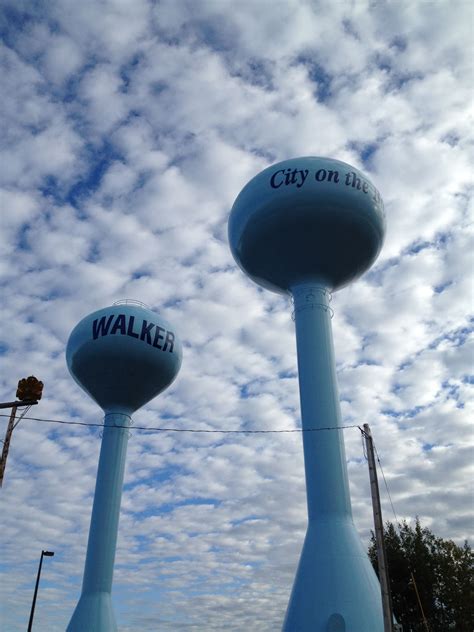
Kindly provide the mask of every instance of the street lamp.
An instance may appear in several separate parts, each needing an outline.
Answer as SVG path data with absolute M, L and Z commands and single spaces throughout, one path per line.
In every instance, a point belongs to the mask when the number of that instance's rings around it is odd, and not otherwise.
M 31 632 L 37 595 L 40 577 L 41 571 L 42 566 L 43 556 L 51 557 L 54 556 L 54 552 L 50 551 L 46 551 L 42 550 L 41 554 L 36 583 L 33 600 L 31 610 L 29 622 L 28 627 L 28 632 Z

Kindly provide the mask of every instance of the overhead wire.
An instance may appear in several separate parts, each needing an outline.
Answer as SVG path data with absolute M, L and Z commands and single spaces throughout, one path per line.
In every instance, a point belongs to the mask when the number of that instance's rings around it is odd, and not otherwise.
M 313 428 L 277 429 L 217 429 L 183 428 L 161 427 L 114 425 L 110 426 L 103 423 L 85 422 L 69 420 L 32 417 L 22 415 L 21 419 L 26 419 L 32 421 L 47 423 L 53 423 L 65 425 L 74 425 L 79 426 L 104 428 L 109 427 L 138 430 L 152 432 L 202 433 L 239 434 L 264 434 L 318 432 L 322 431 L 341 430 L 351 428 L 357 428 L 357 425 L 336 426 Z M 0 417 L 6 417 L 9 415 L 0 414 Z
M 397 524 L 399 524 L 399 520 L 396 512 L 394 506 L 388 485 L 384 472 L 378 452 L 374 442 L 372 441 L 373 445 L 375 454 L 380 468 L 389 500 L 393 514 L 395 518 Z

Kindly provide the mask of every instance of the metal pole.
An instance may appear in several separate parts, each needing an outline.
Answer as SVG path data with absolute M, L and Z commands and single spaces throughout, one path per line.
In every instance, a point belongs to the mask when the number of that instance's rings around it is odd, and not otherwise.
M 31 632 L 34 614 L 35 607 L 37 596 L 38 589 L 42 566 L 44 551 L 42 551 L 41 554 L 39 566 L 37 576 L 34 594 L 33 599 L 28 627 L 28 632 Z
M 393 632 L 393 614 L 389 581 L 388 567 L 384 539 L 382 514 L 376 467 L 373 444 L 370 428 L 368 424 L 364 424 L 364 435 L 366 444 L 368 461 L 373 511 L 378 564 L 382 598 L 384 625 L 384 632 Z
M 14 423 L 17 409 L 17 405 L 13 405 L 11 412 L 3 446 L 2 454 L 0 462 L 0 487 L 2 487 L 7 458 L 12 435 L 14 427 Z

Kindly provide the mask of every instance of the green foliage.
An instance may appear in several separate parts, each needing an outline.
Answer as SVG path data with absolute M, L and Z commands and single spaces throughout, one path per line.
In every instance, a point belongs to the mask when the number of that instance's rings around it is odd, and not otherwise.
M 409 526 L 405 521 L 398 525 L 398 529 L 388 521 L 384 530 L 394 613 L 404 632 L 427 632 L 411 576 L 414 576 L 424 614 L 431 632 L 474 632 L 474 554 L 466 541 L 463 546 L 459 546 L 452 541 L 436 537 L 427 527 L 421 527 L 418 518 L 414 527 Z M 377 574 L 378 568 L 374 534 L 369 549 L 369 556 Z

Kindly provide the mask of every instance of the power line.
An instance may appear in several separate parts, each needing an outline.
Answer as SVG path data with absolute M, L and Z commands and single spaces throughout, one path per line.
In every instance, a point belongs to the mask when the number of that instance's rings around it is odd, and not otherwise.
M 390 503 L 392 510 L 394 516 L 397 524 L 399 524 L 398 516 L 397 516 L 392 499 L 386 478 L 383 469 L 379 455 L 376 448 L 375 444 L 372 445 L 374 445 L 374 449 L 383 479 Z
M 30 417 L 25 415 L 22 419 L 39 422 L 81 426 L 106 428 L 107 427 L 119 428 L 130 430 L 139 430 L 151 432 L 167 432 L 190 433 L 209 433 L 232 434 L 247 434 L 290 433 L 317 432 L 321 431 L 340 430 L 359 427 L 356 425 L 337 426 L 316 428 L 305 428 L 269 430 L 259 429 L 254 430 L 236 429 L 208 429 L 156 427 L 115 425 L 109 426 L 103 423 L 91 423 L 78 421 Z M 6 417 L 9 415 L 0 414 L 0 417 Z

